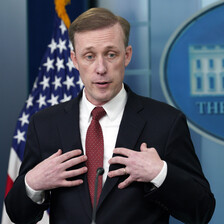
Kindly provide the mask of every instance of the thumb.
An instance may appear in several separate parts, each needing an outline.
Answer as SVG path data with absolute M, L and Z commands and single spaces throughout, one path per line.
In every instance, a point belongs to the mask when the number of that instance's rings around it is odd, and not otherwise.
M 62 150 L 60 149 L 58 149 L 58 151 L 51 155 L 49 158 L 53 158 L 58 156 L 62 154 Z
M 140 149 L 142 152 L 147 151 L 147 144 L 146 143 L 142 143 L 140 147 Z

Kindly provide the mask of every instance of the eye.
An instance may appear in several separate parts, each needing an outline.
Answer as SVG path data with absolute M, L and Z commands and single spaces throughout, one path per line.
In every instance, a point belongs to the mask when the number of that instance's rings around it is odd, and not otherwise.
M 112 52 L 109 52 L 108 54 L 108 58 L 111 59 L 115 58 L 116 54 Z
M 91 54 L 88 54 L 85 56 L 87 60 L 93 60 L 94 58 L 95 57 Z

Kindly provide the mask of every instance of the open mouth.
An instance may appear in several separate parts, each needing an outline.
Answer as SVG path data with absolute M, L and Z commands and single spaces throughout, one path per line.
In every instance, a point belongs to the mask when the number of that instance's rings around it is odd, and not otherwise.
M 110 82 L 95 82 L 95 85 L 99 88 L 107 88 L 109 86 Z
M 101 85 L 105 85 L 109 83 L 107 82 L 97 82 L 96 84 Z

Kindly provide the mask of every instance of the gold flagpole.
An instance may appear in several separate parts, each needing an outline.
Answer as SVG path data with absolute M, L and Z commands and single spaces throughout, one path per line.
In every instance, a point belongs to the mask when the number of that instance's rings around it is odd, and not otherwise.
M 54 0 L 55 5 L 55 9 L 57 13 L 59 18 L 61 18 L 64 22 L 66 27 L 69 28 L 71 21 L 70 23 L 70 19 L 66 11 L 65 7 L 67 4 L 71 4 L 71 0 Z

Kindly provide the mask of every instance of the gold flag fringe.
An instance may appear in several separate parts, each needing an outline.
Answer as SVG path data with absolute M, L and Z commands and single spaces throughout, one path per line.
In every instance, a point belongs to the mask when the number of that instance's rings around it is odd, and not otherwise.
M 66 5 L 71 3 L 71 0 L 54 0 L 55 5 L 55 9 L 57 13 L 59 18 L 61 18 L 64 22 L 66 27 L 69 28 L 71 21 L 70 23 L 70 19 L 66 11 L 65 7 Z

